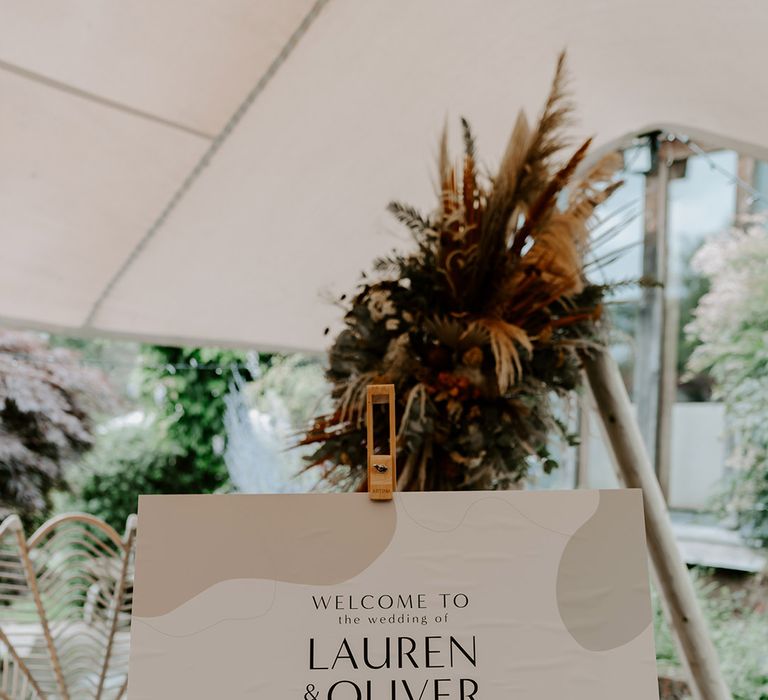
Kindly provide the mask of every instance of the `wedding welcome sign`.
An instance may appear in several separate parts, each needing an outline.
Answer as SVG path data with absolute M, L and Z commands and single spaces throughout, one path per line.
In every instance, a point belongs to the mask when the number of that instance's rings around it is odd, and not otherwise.
M 129 689 L 130 699 L 259 698 L 265 700 L 568 700 L 644 700 L 658 698 L 641 496 L 637 490 L 614 491 L 397 493 L 392 502 L 372 503 L 365 494 L 189 496 L 147 496 L 140 499 Z

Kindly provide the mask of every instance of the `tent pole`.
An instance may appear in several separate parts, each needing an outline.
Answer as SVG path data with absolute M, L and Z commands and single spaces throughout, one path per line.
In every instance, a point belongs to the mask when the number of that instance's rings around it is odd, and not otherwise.
M 638 308 L 637 325 L 635 333 L 637 347 L 634 366 L 634 397 L 637 410 L 636 421 L 666 497 L 665 479 L 661 478 L 663 468 L 658 459 L 662 447 L 661 442 L 668 432 L 661 427 L 666 416 L 662 410 L 663 378 L 668 379 L 664 361 L 666 357 L 663 351 L 666 323 L 664 286 L 668 277 L 668 240 L 667 229 L 670 169 L 669 145 L 663 133 L 648 134 L 651 154 L 651 166 L 644 178 L 644 188 L 642 264 L 642 275 L 644 279 L 657 281 L 659 285 L 643 285 L 640 290 L 641 298 Z
M 686 566 L 679 553 L 670 522 L 665 500 L 650 460 L 617 364 L 607 350 L 601 350 L 583 358 L 587 378 L 613 452 L 618 471 L 626 487 L 643 489 L 647 540 L 658 584 L 688 672 L 690 686 L 696 700 L 731 700 L 731 695 L 724 681 L 716 651 L 710 637 Z

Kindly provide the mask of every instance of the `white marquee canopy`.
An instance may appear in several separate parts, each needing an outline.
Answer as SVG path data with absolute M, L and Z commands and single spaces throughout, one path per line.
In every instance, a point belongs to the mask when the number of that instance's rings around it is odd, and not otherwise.
M 535 114 L 545 95 L 559 50 L 567 46 L 583 134 L 596 133 L 603 148 L 659 127 L 768 158 L 768 86 L 766 77 L 768 5 L 762 0 L 171 0 L 4 0 L 0 12 L 0 321 L 20 325 L 184 343 L 242 345 L 264 348 L 323 349 L 323 329 L 340 318 L 328 295 L 351 289 L 374 257 L 407 240 L 383 210 L 390 198 L 431 206 L 434 152 L 442 122 L 467 115 L 478 135 L 481 156 L 499 155 L 519 107 Z

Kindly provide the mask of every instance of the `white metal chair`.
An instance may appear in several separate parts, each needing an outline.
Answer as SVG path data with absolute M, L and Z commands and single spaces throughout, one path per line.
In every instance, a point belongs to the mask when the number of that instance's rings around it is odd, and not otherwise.
M 116 700 L 126 697 L 136 517 L 130 516 L 122 537 L 110 526 L 97 518 L 83 514 L 68 514 L 52 518 L 26 540 L 19 516 L 11 515 L 0 524 L 0 700 Z

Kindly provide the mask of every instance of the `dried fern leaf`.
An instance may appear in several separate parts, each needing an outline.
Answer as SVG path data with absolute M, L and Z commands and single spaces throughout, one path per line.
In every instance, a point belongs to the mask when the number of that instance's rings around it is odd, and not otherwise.
M 476 156 L 475 139 L 470 126 L 466 118 L 461 117 L 460 121 L 462 128 L 462 133 L 464 144 L 464 155 L 474 160 Z
M 387 210 L 401 223 L 403 224 L 415 234 L 420 234 L 430 227 L 430 223 L 415 207 L 400 202 L 394 201 L 387 206 Z
M 476 170 L 475 140 L 468 121 L 462 117 L 461 122 L 464 141 L 464 163 L 462 187 L 462 192 L 465 226 L 470 229 L 475 227 L 480 213 L 476 199 L 478 191 L 477 175 Z

